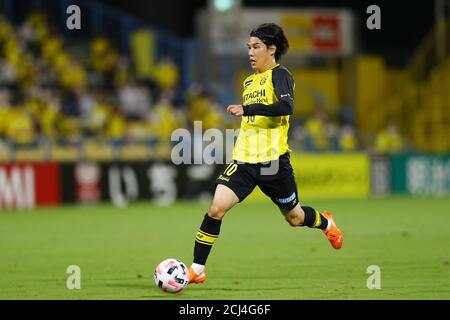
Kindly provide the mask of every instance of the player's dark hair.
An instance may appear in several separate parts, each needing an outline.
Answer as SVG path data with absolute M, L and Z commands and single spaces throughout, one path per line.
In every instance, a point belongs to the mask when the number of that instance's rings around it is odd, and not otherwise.
M 265 23 L 260 25 L 255 29 L 251 31 L 250 36 L 259 38 L 266 46 L 276 45 L 275 60 L 278 62 L 282 55 L 283 55 L 287 52 L 289 47 L 289 43 L 286 37 L 282 28 L 276 24 L 272 23 Z

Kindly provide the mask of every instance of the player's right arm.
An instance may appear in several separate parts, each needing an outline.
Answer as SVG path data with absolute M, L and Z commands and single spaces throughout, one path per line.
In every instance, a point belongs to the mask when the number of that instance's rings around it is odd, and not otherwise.
M 242 105 L 229 105 L 227 108 L 227 112 L 228 112 L 234 116 L 239 117 L 243 116 L 244 114 L 244 109 Z

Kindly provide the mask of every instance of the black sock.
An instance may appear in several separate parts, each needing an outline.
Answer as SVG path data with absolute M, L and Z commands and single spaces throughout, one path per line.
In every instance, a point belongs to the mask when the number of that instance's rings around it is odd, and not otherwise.
M 217 220 L 210 217 L 206 214 L 203 221 L 199 231 L 197 232 L 194 250 L 194 258 L 193 262 L 201 265 L 205 265 L 209 254 L 214 243 L 217 239 L 220 232 L 221 220 Z
M 312 228 L 325 229 L 328 225 L 328 220 L 316 210 L 313 208 L 305 206 L 301 206 L 305 214 L 304 224 L 302 225 Z

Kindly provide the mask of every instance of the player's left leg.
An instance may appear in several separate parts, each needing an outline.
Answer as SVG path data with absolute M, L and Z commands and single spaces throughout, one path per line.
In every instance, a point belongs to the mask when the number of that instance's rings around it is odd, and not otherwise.
M 306 226 L 310 228 L 315 228 L 325 230 L 328 226 L 328 219 L 321 214 L 315 209 L 311 207 L 307 206 L 302 206 L 297 202 L 294 208 L 291 209 L 292 206 L 285 206 L 282 204 L 277 203 L 278 207 L 288 223 L 293 227 L 302 226 Z
M 338 249 L 342 248 L 343 244 L 343 235 L 341 230 L 337 227 L 333 217 L 328 211 L 325 211 L 321 214 L 316 210 L 310 207 L 302 206 L 298 203 L 294 208 L 290 210 L 285 208 L 280 207 L 280 211 L 285 217 L 289 224 L 294 227 L 299 226 L 306 226 L 312 228 L 322 229 L 325 235 L 330 242 L 334 249 Z
M 279 208 L 288 223 L 294 227 L 305 226 L 312 228 L 321 229 L 329 240 L 335 249 L 340 249 L 343 244 L 343 237 L 342 233 L 336 225 L 333 218 L 330 213 L 325 211 L 322 214 L 314 208 L 307 206 L 301 206 L 298 197 L 297 187 L 293 170 L 290 164 L 288 156 L 281 156 L 280 160 L 278 172 L 272 176 L 259 176 L 258 185 L 263 192 L 272 199 L 272 200 Z

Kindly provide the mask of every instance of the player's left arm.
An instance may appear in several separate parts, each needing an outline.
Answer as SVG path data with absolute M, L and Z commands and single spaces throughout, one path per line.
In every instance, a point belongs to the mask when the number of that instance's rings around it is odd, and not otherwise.
M 272 73 L 272 79 L 275 91 L 275 94 L 278 100 L 276 103 L 268 105 L 260 104 L 254 104 L 243 106 L 244 116 L 253 116 L 257 115 L 268 116 L 279 116 L 292 115 L 294 110 L 294 81 L 292 75 L 285 68 L 275 68 Z

